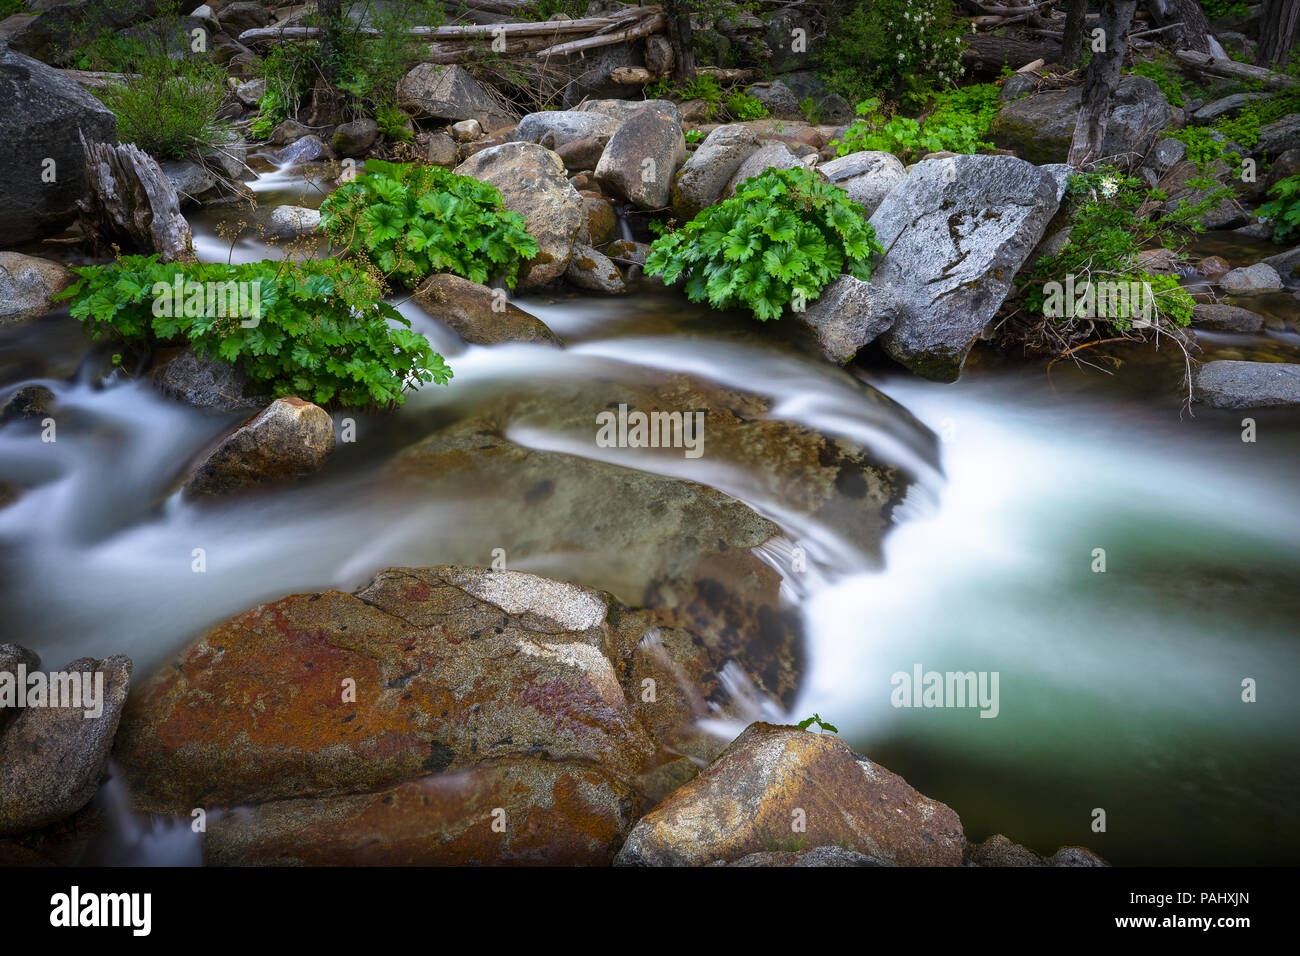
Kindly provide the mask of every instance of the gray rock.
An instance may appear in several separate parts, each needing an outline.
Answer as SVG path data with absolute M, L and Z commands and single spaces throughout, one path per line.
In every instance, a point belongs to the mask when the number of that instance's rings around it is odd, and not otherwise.
M 622 121 L 613 117 L 590 111 L 543 111 L 523 116 L 511 137 L 512 141 L 538 144 L 554 150 L 566 144 L 583 139 L 594 139 L 605 145 L 618 129 Z
M 574 107 L 574 111 L 595 113 L 613 118 L 621 124 L 643 109 L 650 108 L 662 114 L 679 125 L 683 122 L 678 105 L 668 100 L 651 100 L 641 101 L 614 99 L 598 99 L 588 101 Z
M 232 36 L 236 38 L 246 30 L 267 26 L 272 21 L 272 12 L 261 4 L 247 0 L 241 0 L 222 8 L 218 16 L 222 28 Z
M 275 207 L 271 213 L 266 238 L 281 241 L 291 241 L 314 234 L 319 226 L 321 215 L 319 211 L 311 208 L 288 205 Z
M 1194 396 L 1197 401 L 1219 408 L 1233 409 L 1285 405 L 1300 405 L 1300 364 L 1271 363 L 1221 360 L 1203 364 L 1194 377 Z
M 272 132 L 267 142 L 273 146 L 284 146 L 294 142 L 311 133 L 309 128 L 296 120 L 288 119 L 278 125 Z
M 40 664 L 39 656 L 34 652 L 17 644 L 0 644 L 0 674 L 17 675 L 19 665 L 23 665 L 30 672 L 39 668 Z M 2 734 L 6 725 L 19 714 L 15 708 L 0 708 L 0 734 Z M 9 503 L 0 492 L 0 508 Z
M 339 125 L 335 130 L 331 142 L 331 147 L 337 155 L 344 157 L 358 157 L 367 151 L 379 137 L 379 128 L 376 119 L 365 117 Z
M 768 83 L 757 83 L 746 88 L 745 92 L 759 100 L 771 116 L 778 119 L 803 120 L 799 99 L 791 89 L 779 80 Z
M 1291 114 L 1273 123 L 1261 127 L 1255 152 L 1269 155 L 1278 155 L 1290 149 L 1300 148 L 1300 114 Z
M 956 380 L 971 345 L 1004 301 L 1017 271 L 1037 245 L 1058 208 L 1070 170 L 1063 166 L 1038 167 L 1009 156 L 959 156 L 948 159 L 922 161 L 913 166 L 906 180 L 887 196 L 870 220 L 887 253 L 875 268 L 871 284 L 881 316 L 891 324 L 881 341 L 893 359 L 927 378 L 945 381 Z
M 106 107 L 73 80 L 49 66 L 0 44 L 0 141 L 6 145 L 0 158 L 0 209 L 4 209 L 4 244 L 13 245 L 57 234 L 74 220 L 77 201 L 86 195 L 84 157 L 79 134 L 89 143 L 100 142 L 116 143 L 116 118 Z
M 215 359 L 201 357 L 192 350 L 184 349 L 165 359 L 155 367 L 151 375 L 152 384 L 163 394 L 198 408 L 224 413 L 245 412 L 263 407 L 267 398 L 245 395 L 250 381 L 237 367 Z
M 1271 187 L 1281 180 L 1300 174 L 1300 148 L 1287 150 L 1276 157 L 1270 169 L 1265 185 L 1266 189 Z
M 790 169 L 805 165 L 800 159 L 784 142 L 769 142 L 748 156 L 737 169 L 722 194 L 723 199 L 731 198 L 745 181 L 761 174 L 769 168 Z
M 418 117 L 454 121 L 477 119 L 485 130 L 493 130 L 510 124 L 513 120 L 464 68 L 457 65 L 439 65 L 422 62 L 405 75 L 398 85 L 398 105 Z
M 1236 93 L 1213 101 L 1202 106 L 1191 114 L 1191 121 L 1198 125 L 1208 125 L 1218 118 L 1238 112 L 1250 103 L 1266 98 L 1267 94 L 1259 93 Z
M 1224 290 L 1230 294 L 1236 295 L 1265 293 L 1278 291 L 1283 288 L 1283 282 L 1277 270 L 1265 262 L 1260 262 L 1248 267 L 1233 269 L 1220 279 L 1220 283 Z
M 577 287 L 590 291 L 610 295 L 624 294 L 627 290 L 622 274 L 616 265 L 605 255 L 589 246 L 575 245 L 566 274 L 566 280 Z
M 459 153 L 456 143 L 450 135 L 443 131 L 436 131 L 430 135 L 426 152 L 426 156 L 430 164 L 446 168 L 455 167 L 459 162 Z
M 273 159 L 282 166 L 289 166 L 322 161 L 332 158 L 332 154 L 329 147 L 315 135 L 309 134 L 299 138 L 274 154 Z
M 716 127 L 699 145 L 676 176 L 673 189 L 673 214 L 683 222 L 690 220 L 703 209 L 719 201 L 726 186 L 745 160 L 761 148 L 757 137 L 749 128 L 739 125 L 730 124 Z
M 1296 271 L 1300 264 L 1300 246 L 1290 250 L 1261 260 L 1262 264 L 1266 264 L 1275 270 L 1283 281 L 1297 278 Z
M 578 232 L 584 220 L 582 198 L 568 181 L 562 160 L 553 152 L 535 144 L 509 142 L 476 152 L 455 170 L 456 174 L 467 175 L 494 185 L 501 193 L 505 208 L 517 212 L 524 217 L 527 231 L 538 243 L 540 253 L 520 270 L 519 288 L 538 288 L 561 277 L 566 271 Z
M 1087 848 L 1074 846 L 1060 848 L 1053 856 L 1047 859 L 1046 865 L 1052 867 L 1072 868 L 1083 867 L 1109 867 L 1106 861 Z
M 1196 303 L 1193 309 L 1192 326 L 1218 331 L 1257 332 L 1263 328 L 1265 321 L 1263 316 L 1246 309 L 1222 303 Z
M 669 204 L 675 173 L 686 162 L 687 152 L 680 122 L 664 111 L 651 107 L 643 107 L 626 120 L 610 139 L 595 170 L 596 179 L 605 189 L 643 209 L 661 209 Z
M 1082 87 L 1048 91 L 1005 103 L 995 117 L 988 133 L 997 146 L 1014 150 L 1019 157 L 1037 164 L 1060 163 L 1067 159 L 1082 95 Z M 1121 80 L 1112 98 L 1112 107 L 1102 151 L 1103 157 L 1132 162 L 1146 154 L 1158 136 L 1172 121 L 1171 108 L 1154 82 L 1144 77 L 1128 76 Z
M 456 142 L 470 142 L 483 135 L 482 125 L 476 120 L 468 119 L 450 125 L 448 132 Z
M 1014 101 L 1031 94 L 1036 90 L 1039 78 L 1031 73 L 1014 73 L 1004 80 L 999 96 L 999 100 L 1004 103 Z
M 42 317 L 50 311 L 53 305 L 51 298 L 69 285 L 73 277 L 69 271 L 55 262 L 14 252 L 0 251 L 0 329 L 26 324 Z
M 253 108 L 257 107 L 266 91 L 266 82 L 262 77 L 239 83 L 234 89 L 235 97 L 246 107 Z
M 1146 165 L 1153 169 L 1157 174 L 1162 175 L 1186 157 L 1187 151 L 1187 145 L 1180 140 L 1168 138 L 1158 140 L 1147 156 Z
M 184 486 L 186 494 L 192 496 L 215 496 L 243 490 L 268 482 L 291 480 L 318 470 L 335 449 L 335 437 L 332 419 L 323 409 L 311 403 L 295 398 L 278 398 L 220 442 L 195 470 Z
M 172 160 L 159 165 L 172 184 L 183 203 L 194 204 L 199 196 L 216 186 L 216 178 L 202 165 L 186 160 Z
M 850 361 L 861 348 L 873 341 L 889 329 L 894 317 L 878 302 L 874 286 L 850 276 L 842 276 L 825 288 L 817 300 L 807 304 L 803 311 L 792 310 L 790 315 L 814 331 L 823 355 L 828 361 L 842 365 Z
M 1215 160 L 1204 172 L 1193 162 L 1185 160 L 1176 164 L 1160 179 L 1158 186 L 1168 197 L 1161 210 L 1167 215 L 1173 213 L 1182 202 L 1196 206 L 1209 197 L 1211 191 L 1191 184 L 1208 176 L 1220 185 L 1230 176 L 1229 167 L 1223 160 Z M 1250 214 L 1234 196 L 1229 195 L 1201 213 L 1201 223 L 1208 229 L 1227 229 L 1242 225 L 1249 220 Z
M 102 697 L 96 695 L 94 708 L 87 707 L 83 691 L 82 706 L 30 707 L 21 710 L 0 735 L 0 837 L 18 834 L 60 821 L 85 806 L 96 792 L 103 776 L 127 693 L 132 667 L 131 660 L 121 654 L 98 661 L 82 658 L 63 666 L 62 673 L 78 673 L 83 683 L 102 673 Z M 101 708 L 97 716 L 87 716 L 87 711 Z
M 599 139 L 591 138 L 584 138 L 565 143 L 554 150 L 561 159 L 567 171 L 574 172 L 586 170 L 590 171 L 595 169 L 599 162 L 604 150 L 604 145 Z
M 862 151 L 821 164 L 817 167 L 832 183 L 845 190 L 849 198 L 861 205 L 867 218 L 873 214 L 889 192 L 906 178 L 906 169 L 900 160 L 891 153 L 880 151 Z

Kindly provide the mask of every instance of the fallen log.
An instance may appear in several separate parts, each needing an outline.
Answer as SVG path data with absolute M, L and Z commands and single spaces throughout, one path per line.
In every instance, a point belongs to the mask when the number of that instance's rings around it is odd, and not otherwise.
M 80 225 L 87 236 L 106 240 L 125 250 L 158 253 L 163 261 L 195 261 L 190 227 L 180 212 L 178 196 L 173 186 L 156 161 L 133 144 L 86 143 L 82 136 L 88 198 L 78 201 Z
M 656 12 L 653 16 L 632 27 L 612 33 L 565 42 L 546 48 L 537 54 L 538 58 L 569 55 L 587 50 L 615 44 L 656 33 L 666 27 L 666 17 L 661 13 Z
M 1183 64 L 1197 71 L 1219 77 L 1258 81 L 1273 89 L 1280 89 L 1293 86 L 1298 82 L 1296 78 L 1275 72 L 1262 67 L 1223 58 L 1217 58 L 1193 51 L 1184 50 L 1175 52 L 1175 57 Z
M 761 77 L 762 71 L 756 69 L 699 67 L 696 71 L 697 75 L 708 76 L 722 83 L 730 84 L 755 80 Z M 622 85 L 646 85 L 660 79 L 665 74 L 656 74 L 643 67 L 616 67 L 611 71 L 610 82 Z
M 499 36 L 511 37 L 522 36 L 548 36 L 572 33 L 587 33 L 614 26 L 630 18 L 626 15 L 617 17 L 599 17 L 552 21 L 494 24 L 464 24 L 438 27 L 414 26 L 407 28 L 406 33 L 413 38 L 452 39 L 494 39 Z M 321 36 L 321 27 L 273 27 L 246 29 L 237 39 L 245 44 L 278 39 L 307 39 Z M 354 31 L 358 36 L 375 37 L 382 35 L 382 30 L 361 26 Z
M 970 36 L 966 49 L 962 53 L 963 64 L 974 72 L 985 73 L 996 73 L 1005 65 L 1014 69 L 1038 59 L 1048 62 L 1060 62 L 1062 54 L 1061 43 L 1048 40 L 1021 39 L 982 34 Z

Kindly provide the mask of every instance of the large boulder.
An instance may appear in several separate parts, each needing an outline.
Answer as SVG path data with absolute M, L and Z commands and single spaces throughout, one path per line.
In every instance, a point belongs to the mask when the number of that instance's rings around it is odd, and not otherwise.
M 917 792 L 901 778 L 858 754 L 836 736 L 813 733 L 796 728 L 757 723 L 750 725 L 710 766 L 659 804 L 637 823 L 616 858 L 616 864 L 638 866 L 689 866 L 732 861 L 794 841 L 820 846 L 839 846 L 887 863 L 906 866 L 961 866 L 965 838 L 960 820 L 950 808 Z
M 618 121 L 620 125 L 642 110 L 649 108 L 661 114 L 681 126 L 682 120 L 678 105 L 671 101 L 658 99 L 641 101 L 617 99 L 593 99 L 574 107 L 574 111 L 594 113 L 610 117 Z
M 511 136 L 512 140 L 542 145 L 553 150 L 572 142 L 585 139 L 594 139 L 605 145 L 621 125 L 621 120 L 595 112 L 583 111 L 543 111 L 523 116 Z
M 873 214 L 887 195 L 906 178 L 907 172 L 902 162 L 889 152 L 863 150 L 819 165 L 817 169 L 834 184 L 845 191 L 849 198 L 863 207 L 863 215 L 868 218 Z
M 873 308 L 874 299 L 871 285 L 846 274 L 825 287 L 816 301 L 806 304 L 803 310 L 792 310 L 791 314 L 814 333 L 823 357 L 833 363 L 843 365 L 852 360 L 859 350 L 888 330 L 893 320 L 892 315 L 879 308 Z
M 539 254 L 525 264 L 520 273 L 518 287 L 525 289 L 541 287 L 561 277 L 567 269 L 577 235 L 583 222 L 582 199 L 567 178 L 563 161 L 552 151 L 534 144 L 509 142 L 476 152 L 454 170 L 457 174 L 470 176 L 493 185 L 500 191 L 505 207 L 524 216 L 526 231 L 538 242 Z
M 22 325 L 40 318 L 51 310 L 53 296 L 67 287 L 72 280 L 72 274 L 59 264 L 43 259 L 0 250 L 0 328 Z
M 787 85 L 779 80 L 753 84 L 745 89 L 745 93 L 757 99 L 772 117 L 782 120 L 803 120 L 799 98 Z
M 655 747 L 625 698 L 618 669 L 607 654 L 641 639 L 643 628 L 626 633 L 608 594 L 519 572 L 438 567 L 383 570 L 357 594 L 335 591 L 294 595 L 243 613 L 198 640 L 132 694 L 115 752 L 138 806 L 167 813 L 208 802 L 221 805 L 382 789 L 444 771 L 456 771 L 492 761 L 527 758 L 586 762 L 628 780 L 645 768 Z
M 112 112 L 70 78 L 43 63 L 0 45 L 0 142 L 7 144 L 0 158 L 0 206 L 4 211 L 4 227 L 0 245 L 14 245 L 56 234 L 73 222 L 77 201 L 87 193 L 81 137 L 88 143 L 116 141 L 116 120 Z
M 397 85 L 398 105 L 416 117 L 452 121 L 476 119 L 485 130 L 492 131 L 511 124 L 514 120 L 478 83 L 464 68 L 457 65 L 438 65 L 430 63 L 421 63 L 408 72 Z
M 427 279 L 415 293 L 416 300 L 431 316 L 447 325 L 467 342 L 479 345 L 494 345 L 509 342 L 527 342 L 551 345 L 561 344 L 553 332 L 541 321 L 508 301 L 500 291 L 451 274 L 439 274 Z
M 1300 405 L 1300 364 L 1220 360 L 1207 363 L 1200 367 L 1194 378 L 1194 396 L 1197 401 L 1219 408 L 1235 409 L 1287 405 Z
M 716 128 L 703 140 L 675 177 L 672 195 L 674 215 L 682 222 L 688 222 L 703 209 L 719 201 L 728 183 L 744 161 L 760 148 L 759 138 L 747 127 L 729 123 Z
M 927 378 L 948 382 L 957 379 L 971 345 L 1004 302 L 1016 273 L 1039 242 L 1059 205 L 1070 169 L 1064 166 L 1037 167 L 1012 156 L 960 156 L 917 163 L 904 181 L 887 196 L 870 221 L 887 252 L 875 268 L 870 285 L 873 311 L 891 326 L 881 339 L 893 359 Z
M 1043 92 L 1004 103 L 992 121 L 988 134 L 997 146 L 1015 151 L 1018 156 L 1035 164 L 1063 163 L 1067 159 L 1082 98 L 1082 86 Z M 1173 118 L 1172 110 L 1155 83 L 1146 77 L 1129 76 L 1122 78 L 1111 98 L 1110 113 L 1101 155 L 1119 163 L 1133 164 L 1147 153 L 1162 130 L 1169 126 Z
M 648 106 L 640 109 L 624 121 L 608 142 L 595 171 L 597 181 L 609 191 L 643 209 L 659 209 L 668 206 L 675 172 L 686 162 L 687 151 L 680 121 L 663 110 Z
M 278 398 L 220 442 L 195 470 L 185 484 L 186 494 L 193 496 L 221 495 L 243 490 L 268 482 L 289 480 L 318 470 L 334 450 L 335 440 L 332 418 L 320 407 L 297 398 Z
M 62 701 L 59 706 L 30 706 L 24 708 L 4 726 L 0 741 L 0 837 L 40 828 L 77 812 L 91 800 L 103 777 L 128 690 L 132 666 L 128 657 L 117 655 L 101 660 L 79 659 L 62 667 L 60 674 L 82 685 L 77 707 Z M 61 675 L 57 680 L 62 688 L 71 686 Z M 85 691 L 92 688 L 90 699 Z

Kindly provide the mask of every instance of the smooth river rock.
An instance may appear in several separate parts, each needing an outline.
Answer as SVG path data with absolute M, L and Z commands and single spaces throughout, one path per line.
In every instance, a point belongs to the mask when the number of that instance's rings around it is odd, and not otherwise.
M 1209 362 L 1201 366 L 1194 375 L 1194 396 L 1196 400 L 1218 408 L 1249 408 L 1300 404 L 1300 364 L 1221 360 Z
M 216 496 L 244 490 L 269 482 L 290 480 L 318 470 L 335 448 L 333 421 L 327 412 L 312 403 L 291 397 L 277 399 L 221 441 L 205 458 L 186 482 L 184 491 L 190 496 Z
M 494 289 L 451 274 L 441 274 L 430 277 L 416 290 L 415 299 L 431 316 L 447 325 L 468 343 L 480 345 L 494 345 L 509 342 L 529 342 L 557 346 L 561 342 L 542 321 L 509 302 L 503 290 Z

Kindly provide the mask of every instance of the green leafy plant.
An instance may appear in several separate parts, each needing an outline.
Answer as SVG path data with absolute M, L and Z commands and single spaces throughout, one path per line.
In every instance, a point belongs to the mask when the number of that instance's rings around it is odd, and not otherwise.
M 647 86 L 645 92 L 647 99 L 675 99 L 681 102 L 698 99 L 704 102 L 706 118 L 711 118 L 723 104 L 724 96 L 722 89 L 714 78 L 706 74 L 701 74 L 684 83 L 679 83 L 668 78 L 661 79 Z
M 955 84 L 964 71 L 960 59 L 969 22 L 955 15 L 951 0 L 861 0 L 833 23 L 828 37 L 820 44 L 817 64 L 828 88 L 854 103 L 881 92 L 897 98 L 907 105 L 921 105 L 931 91 Z
M 769 112 L 762 102 L 752 95 L 741 92 L 733 92 L 726 99 L 725 104 L 728 111 L 734 119 L 741 122 L 761 119 L 770 116 Z
M 646 272 L 661 275 L 668 285 L 685 278 L 685 290 L 690 301 L 706 301 L 715 308 L 747 306 L 759 320 L 778 319 L 788 305 L 813 302 L 827 285 L 844 273 L 869 281 L 873 255 L 884 251 L 859 207 L 839 188 L 829 184 L 805 167 L 784 170 L 770 169 L 745 181 L 732 199 L 705 209 L 682 228 L 656 239 L 647 258 Z
M 297 396 L 318 403 L 351 407 L 384 406 L 403 403 L 405 390 L 431 381 L 446 385 L 452 371 L 396 309 L 381 299 L 378 280 L 356 264 L 334 260 L 266 261 L 245 264 L 160 262 L 156 256 L 127 256 L 109 265 L 73 268 L 76 279 L 58 298 L 71 300 L 70 312 L 98 337 L 109 335 L 138 346 L 188 344 L 201 354 L 237 364 L 253 383 L 266 387 L 274 397 Z
M 1167 101 L 1174 106 L 1183 106 L 1186 100 L 1182 78 L 1170 72 L 1170 67 L 1163 61 L 1150 60 L 1136 62 L 1130 70 L 1132 74 L 1145 77 L 1154 81 Z
M 1273 242 L 1282 243 L 1300 233 L 1300 174 L 1280 180 L 1267 190 L 1270 200 L 1259 207 L 1256 214 L 1271 225 Z
M 835 726 L 822 720 L 819 714 L 816 713 L 800 722 L 796 725 L 802 730 L 808 730 L 811 725 L 815 723 L 820 729 L 833 733 L 838 733 L 838 728 Z
M 921 119 L 896 115 L 891 117 L 880 111 L 880 101 L 874 97 L 857 105 L 858 118 L 833 145 L 840 157 L 863 150 L 880 150 L 890 152 L 906 160 L 918 158 L 926 153 L 944 150 L 956 153 L 971 153 L 993 148 L 991 143 L 984 140 L 998 107 L 998 88 L 991 84 L 981 84 L 937 95 L 928 114 Z
M 426 275 L 448 271 L 482 284 L 499 275 L 513 288 L 521 262 L 537 255 L 537 243 L 525 230 L 523 216 L 504 209 L 499 192 L 492 185 L 438 167 L 397 164 L 371 159 L 365 165 L 365 173 L 338 188 L 321 204 L 321 224 L 335 244 L 374 263 L 383 274 L 413 285 Z
M 685 141 L 689 144 L 696 144 L 702 141 L 707 135 L 702 131 L 697 129 L 685 130 L 683 134 Z

